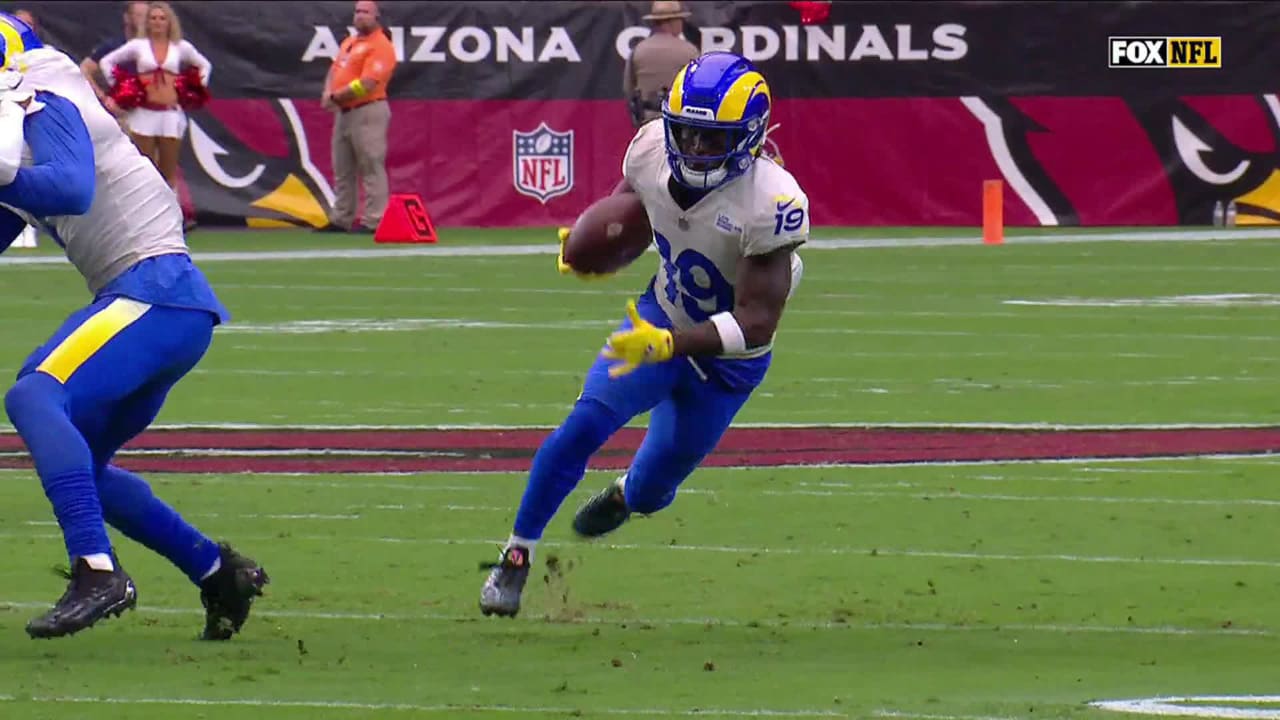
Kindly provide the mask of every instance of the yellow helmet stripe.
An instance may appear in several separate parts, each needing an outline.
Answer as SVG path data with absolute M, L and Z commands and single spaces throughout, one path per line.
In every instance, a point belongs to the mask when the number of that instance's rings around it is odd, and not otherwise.
M 724 94 L 716 114 L 716 120 L 730 122 L 742 119 L 747 105 L 751 98 L 758 94 L 769 96 L 768 86 L 761 74 L 754 71 L 745 73 L 737 79 Z
M 8 67 L 11 58 L 26 51 L 24 42 L 20 32 L 14 27 L 6 22 L 0 21 L 0 35 L 3 39 L 4 45 L 4 57 L 0 67 Z
M 677 114 L 681 113 L 683 109 L 683 87 L 688 66 L 687 64 L 676 75 L 672 83 L 668 97 L 668 105 L 672 113 Z

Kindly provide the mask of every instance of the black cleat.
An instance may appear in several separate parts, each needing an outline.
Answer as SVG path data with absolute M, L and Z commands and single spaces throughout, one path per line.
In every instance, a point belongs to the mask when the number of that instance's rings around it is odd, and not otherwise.
M 626 505 L 623 487 L 620 481 L 616 481 L 608 487 L 593 496 L 578 509 L 573 521 L 573 528 L 578 535 L 589 538 L 600 537 L 617 529 L 629 519 L 631 512 Z
M 236 552 L 227 543 L 219 543 L 221 565 L 215 573 L 200 583 L 201 601 L 206 610 L 206 624 L 201 640 L 228 640 L 241 629 L 248 617 L 254 598 L 263 595 L 263 587 L 270 582 L 266 572 L 252 560 Z
M 530 554 L 528 549 L 520 546 L 512 545 L 505 549 L 498 563 L 488 563 L 481 566 L 492 569 L 482 588 L 480 603 L 480 609 L 485 616 L 496 615 L 507 617 L 515 617 L 519 611 L 522 592 L 528 579 L 530 564 Z
M 113 571 L 93 570 L 84 558 L 77 558 L 70 572 L 61 571 L 69 580 L 67 590 L 52 608 L 43 615 L 30 621 L 25 628 L 31 638 L 51 638 L 70 635 L 90 627 L 106 617 L 121 615 L 125 610 L 135 608 L 137 600 L 137 592 L 134 583 L 116 560 Z

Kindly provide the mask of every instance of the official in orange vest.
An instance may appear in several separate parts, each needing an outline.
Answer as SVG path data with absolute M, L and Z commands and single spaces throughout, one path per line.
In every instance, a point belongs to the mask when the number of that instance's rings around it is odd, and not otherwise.
M 386 170 L 387 136 L 391 113 L 387 99 L 387 87 L 397 62 L 393 43 L 380 25 L 378 3 L 369 0 L 355 2 L 353 24 L 357 32 L 343 41 L 330 69 L 322 96 L 322 105 L 335 113 L 332 146 L 335 203 L 329 215 L 329 224 L 319 231 L 370 233 L 375 231 L 387 208 L 389 192 Z M 357 225 L 357 183 L 363 186 L 365 201 L 363 217 Z

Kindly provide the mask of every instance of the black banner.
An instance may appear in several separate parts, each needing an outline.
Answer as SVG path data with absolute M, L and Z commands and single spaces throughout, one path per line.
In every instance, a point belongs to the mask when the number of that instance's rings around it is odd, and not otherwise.
M 790 2 L 689 2 L 693 16 L 685 33 L 700 48 L 739 51 L 758 63 L 781 97 L 1051 96 L 1153 96 L 1262 93 L 1276 88 L 1280 71 L 1279 3 L 1271 2 L 834 2 L 827 20 L 807 26 Z M 383 2 L 381 15 L 402 57 L 391 86 L 393 97 L 429 99 L 604 99 L 621 97 L 623 54 L 648 31 L 641 18 L 648 2 Z M 214 64 L 212 91 L 221 98 L 308 97 L 318 95 L 332 57 L 351 20 L 352 2 L 174 2 L 186 35 Z M 35 13 L 49 42 L 80 58 L 100 40 L 121 31 L 119 2 L 32 2 L 21 4 Z M 1220 36 L 1221 68 L 1109 68 L 1110 38 L 1121 37 Z

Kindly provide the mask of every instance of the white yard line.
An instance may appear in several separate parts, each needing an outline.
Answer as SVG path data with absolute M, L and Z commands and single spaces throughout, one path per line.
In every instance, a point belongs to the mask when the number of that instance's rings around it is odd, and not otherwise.
M 359 520 L 362 516 L 358 514 L 332 514 L 310 513 L 278 514 L 238 513 L 191 513 L 185 514 L 186 517 L 195 518 L 259 519 L 282 520 L 322 520 L 326 521 L 343 520 Z M 29 520 L 23 521 L 23 525 L 33 527 L 58 527 L 57 521 Z
M 628 615 L 614 617 L 587 615 L 563 619 L 529 613 L 520 617 L 529 622 L 575 625 L 624 625 L 635 628 L 692 626 L 755 629 L 843 630 L 876 632 L 883 631 L 914 631 L 934 633 L 994 633 L 1105 634 L 1171 636 L 1273 637 L 1275 633 L 1269 630 L 1240 628 L 1192 628 L 1171 626 L 1085 625 L 1050 623 L 1006 623 L 961 625 L 931 622 L 926 623 L 845 621 L 781 620 L 773 619 L 743 620 L 709 617 L 637 617 Z M 477 613 L 467 614 L 401 612 L 363 612 L 336 610 L 273 610 L 260 603 L 254 606 L 253 617 L 326 621 L 379 622 L 489 622 Z M 138 611 L 145 614 L 195 616 L 204 614 L 199 608 L 154 607 L 138 606 Z M 48 608 L 48 603 L 6 600 L 0 599 L 0 608 L 40 611 Z
M 365 340 L 358 336 L 366 331 L 336 330 L 284 333 L 292 344 L 262 345 L 232 344 L 231 349 L 246 349 L 271 353 L 373 355 Z M 928 358 L 954 359 L 959 358 L 997 358 L 1007 362 L 1012 355 L 1008 352 L 986 351 L 851 351 L 828 349 L 823 351 L 823 358 L 913 359 Z M 1163 353 L 1145 352 L 1118 352 L 1111 355 L 1111 360 L 1185 360 L 1185 352 L 1171 350 Z M 1061 358 L 1071 359 L 1097 358 L 1097 353 L 1071 350 L 1024 351 L 1016 357 Z M 490 356 L 510 356 L 518 359 L 511 362 L 524 362 L 528 353 L 528 349 L 521 345 L 505 349 L 496 348 L 488 351 Z M 1253 354 L 1231 356 L 1235 364 L 1250 363 L 1267 365 L 1274 362 L 1275 357 L 1270 355 Z M 303 335 L 324 335 L 322 344 L 296 344 Z M 581 332 L 607 331 L 609 324 L 605 323 L 596 328 L 580 327 L 571 329 Z M 239 333 L 240 336 L 259 336 L 267 334 L 256 331 Z M 575 358 L 573 362 L 585 368 L 587 363 Z M 470 329 L 462 326 L 454 326 L 446 329 Z M 366 332 L 385 332 L 371 329 Z M 1265 348 L 1252 348 L 1257 352 Z M 227 332 L 229 336 L 237 332 Z
M 929 713 L 921 713 L 880 709 L 872 712 L 871 717 L 904 720 L 1023 720 L 1006 716 L 964 715 Z
M 1124 313 L 1110 313 L 1101 317 L 1097 312 L 1059 307 L 1037 307 L 1019 310 L 991 311 L 978 311 L 967 308 L 952 310 L 900 310 L 869 305 L 867 309 L 808 309 L 804 307 L 787 308 L 786 315 L 849 316 L 866 316 L 880 320 L 889 317 L 954 319 L 960 317 L 967 319 L 1011 319 L 1041 322 L 1047 317 L 1055 319 L 1085 319 L 1096 320 L 1102 317 L 1112 321 L 1124 319 Z M 1240 312 L 1251 309 L 1243 306 L 1238 306 L 1231 312 L 1203 312 L 1206 308 L 1197 308 L 1195 313 L 1179 312 L 1176 320 L 1183 321 L 1192 320 L 1212 322 L 1240 318 Z M 1147 311 L 1155 308 L 1135 307 L 1120 308 L 1124 309 Z M 1259 311 L 1259 318 L 1262 312 L 1271 312 L 1269 308 L 1253 308 Z
M 949 460 L 932 460 L 888 462 L 826 463 L 788 463 L 760 466 L 704 466 L 700 472 L 771 472 L 784 469 L 817 470 L 872 468 L 973 467 L 1033 465 L 1091 465 L 1099 463 L 1127 463 L 1217 461 L 1241 462 L 1254 461 L 1263 465 L 1280 464 L 1280 458 L 1266 462 L 1267 454 L 1219 454 L 1094 458 L 1087 457 L 1067 458 Z M 452 476 L 527 475 L 525 470 L 458 470 L 422 471 L 418 470 L 390 471 L 340 472 L 343 477 L 361 476 L 376 477 L 414 477 L 444 475 Z M 246 470 L 237 472 L 192 475 L 189 480 L 205 483 L 226 482 L 244 482 L 246 477 L 260 477 L 268 480 L 279 477 L 320 477 L 336 473 L 292 472 L 260 472 Z M 430 490 L 458 490 L 479 491 L 489 489 L 477 486 L 453 486 L 366 484 L 350 482 L 301 481 L 293 484 L 300 486 L 343 488 L 377 487 L 387 489 Z M 0 468 L 0 474 L 9 473 L 30 476 L 33 470 L 22 468 Z M 185 473 L 148 473 L 152 475 L 185 475 Z M 601 470 L 590 471 L 617 474 L 616 470 Z
M 604 543 L 589 543 L 592 548 L 613 550 L 745 555 L 750 556 L 796 556 L 801 555 L 824 556 L 965 560 L 992 562 L 1056 562 L 1088 564 L 1190 566 L 1221 568 L 1280 568 L 1280 560 L 1239 558 L 1202 558 L 1106 556 L 1060 553 L 1011 553 L 935 550 L 883 547 L 777 547 L 682 544 Z M 472 546 L 502 548 L 506 539 L 370 536 L 345 536 L 341 539 L 347 543 L 419 545 Z M 22 540 L 62 538 L 60 534 L 50 533 L 0 532 L 0 539 Z M 289 541 L 333 543 L 333 536 L 289 535 Z M 539 544 L 544 548 L 584 548 L 582 543 L 545 541 Z M 279 536 L 242 536 L 242 542 L 279 542 Z
M 586 368 L 577 371 L 563 370 L 540 370 L 536 369 L 496 371 L 488 370 L 469 370 L 450 367 L 441 367 L 437 368 L 425 367 L 420 370 L 356 369 L 275 369 L 218 367 L 202 368 L 198 367 L 191 372 L 195 374 L 264 376 L 269 377 L 277 376 L 288 377 L 294 376 L 325 377 L 455 377 L 462 376 L 471 377 L 492 378 L 496 375 L 526 378 L 531 377 L 569 377 L 581 380 L 586 374 Z M 251 349 L 239 345 L 236 349 Z
M 602 318 L 573 321 L 526 321 L 431 317 L 387 317 L 284 320 L 264 323 L 240 321 L 218 328 L 220 334 L 249 334 L 280 335 L 379 332 L 415 332 L 429 330 L 475 329 L 556 330 L 611 329 L 619 323 L 617 317 L 607 316 Z M 1131 333 L 1099 332 L 1065 333 L 1048 337 L 1042 333 L 993 331 L 985 332 L 931 330 L 861 328 L 834 326 L 788 326 L 782 330 L 786 336 L 836 335 L 935 338 L 948 337 L 990 340 L 997 338 L 1035 339 L 1052 341 L 1088 339 L 1132 341 L 1136 336 Z M 1249 342 L 1280 343 L 1280 337 L 1269 335 L 1171 333 L 1159 335 L 1161 339 L 1218 342 Z
M 427 284 L 410 286 L 394 286 L 373 284 L 365 285 L 342 284 L 322 285 L 263 284 L 245 283 L 218 283 L 220 289 L 277 290 L 290 293 L 301 292 L 317 292 L 331 295 L 336 292 L 405 293 L 417 294 L 436 293 L 444 293 L 449 295 L 466 294 L 513 293 L 524 294 L 615 296 L 623 297 L 636 295 L 636 290 L 632 287 L 621 287 L 610 289 L 588 289 L 578 288 L 518 287 L 444 286 Z
M 559 246 L 554 243 L 507 245 L 449 245 L 445 242 L 438 244 L 391 248 L 309 249 L 274 251 L 207 252 L 192 251 L 196 262 L 343 259 L 394 259 L 408 257 L 507 257 L 557 254 Z M 1272 229 L 1193 230 L 1176 228 L 1090 233 L 1063 232 L 1044 235 L 1021 235 L 1014 233 L 1005 236 L 1007 245 L 1039 245 L 1068 243 L 1131 242 L 1240 241 L 1262 239 L 1280 239 L 1280 231 Z M 976 230 L 972 236 L 883 237 L 812 239 L 802 250 L 829 250 L 909 247 L 982 246 L 981 236 Z M 25 256 L 9 253 L 0 257 L 0 266 L 56 265 L 66 263 L 65 257 L 55 255 Z
M 791 428 L 812 429 L 919 430 L 923 431 L 954 430 L 1011 430 L 1016 431 L 1039 430 L 1083 431 L 1106 430 L 1174 430 L 1197 429 L 1280 428 L 1280 422 L 1254 423 L 1156 423 L 1110 424 L 1031 422 L 895 422 L 851 421 L 844 422 L 787 423 L 767 422 L 734 423 L 732 428 Z M 323 424 L 289 423 L 273 424 L 236 422 L 224 423 L 163 423 L 151 426 L 155 430 L 256 430 L 279 431 L 303 430 L 338 431 L 387 430 L 404 431 L 416 430 L 435 431 L 462 430 L 554 430 L 556 426 L 541 424 Z
M 490 491 L 494 488 L 474 485 L 438 484 L 426 482 L 420 483 L 364 482 L 352 479 L 344 474 L 344 480 L 304 480 L 292 478 L 316 478 L 316 473 L 299 472 L 271 474 L 249 473 L 234 475 L 199 475 L 195 476 L 179 475 L 176 480 L 163 479 L 151 481 L 163 484 L 224 484 L 237 485 L 256 484 L 265 487 L 289 487 L 339 489 L 363 492 L 370 490 L 394 490 L 434 492 L 471 492 Z M 419 473 L 380 473 L 372 476 L 405 477 Z M 248 481 L 247 477 L 262 478 L 261 482 Z
M 238 708 L 391 711 L 427 713 L 510 713 L 516 715 L 551 715 L 604 714 L 614 716 L 688 717 L 766 717 L 789 718 L 839 718 L 848 716 L 842 713 L 817 710 L 747 709 L 611 708 L 460 704 L 367 703 L 346 701 L 261 699 L 247 698 L 225 699 L 210 699 L 183 697 L 56 696 L 26 696 L 0 695 L 1 702 L 109 705 L 157 705 Z
M 608 316 L 592 320 L 566 321 L 534 321 L 486 320 L 463 318 L 410 317 L 338 318 L 319 320 L 287 320 L 264 323 L 239 321 L 218 329 L 220 334 L 320 334 L 342 332 L 414 332 L 422 330 L 477 329 L 493 329 L 576 330 L 598 328 L 612 328 L 618 324 L 618 318 Z M 1131 333 L 1095 332 L 1057 334 L 1048 339 L 1043 333 L 994 331 L 983 332 L 932 330 L 854 328 L 834 326 L 805 327 L 789 326 L 782 331 L 787 335 L 844 335 L 929 338 L 948 337 L 991 339 L 1002 338 L 1063 340 L 1086 339 L 1110 339 L 1132 341 L 1136 336 Z M 1224 342 L 1228 341 L 1280 343 L 1280 337 L 1273 335 L 1247 335 L 1175 333 L 1159 335 L 1161 339 Z
M 1166 717 L 1225 718 L 1236 720 L 1280 720 L 1280 708 L 1274 707 L 1280 703 L 1280 696 L 1274 695 L 1213 696 L 1161 697 L 1121 700 L 1097 701 L 1089 703 L 1094 708 L 1128 714 Z M 1240 707 L 1242 705 L 1269 705 L 1273 707 Z
M 1203 475 L 1203 470 L 1163 468 L 1119 468 L 1101 467 L 1097 468 L 1083 467 L 1073 469 L 1073 472 L 1082 473 L 1125 474 L 1142 474 L 1175 475 L 1179 474 L 1190 475 Z M 1013 479 L 1017 476 L 978 476 L 978 479 Z M 1028 476 L 1028 479 L 1037 479 L 1033 476 Z
M 938 487 L 935 491 L 893 492 L 865 490 L 766 490 L 759 493 L 766 496 L 858 497 L 873 498 L 894 498 L 908 500 L 968 500 L 1010 502 L 1090 503 L 1099 504 L 1137 504 L 1224 507 L 1240 506 L 1263 507 L 1280 507 L 1280 500 L 1255 498 L 1193 499 L 1147 497 L 1081 496 L 1059 495 L 1052 496 L 970 493 L 952 491 Z

